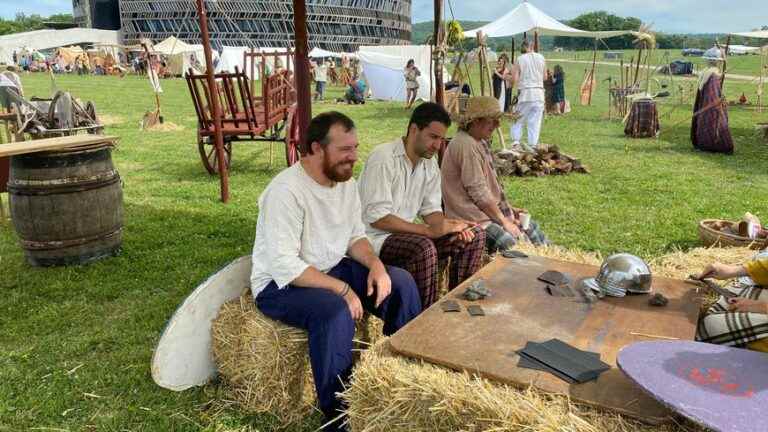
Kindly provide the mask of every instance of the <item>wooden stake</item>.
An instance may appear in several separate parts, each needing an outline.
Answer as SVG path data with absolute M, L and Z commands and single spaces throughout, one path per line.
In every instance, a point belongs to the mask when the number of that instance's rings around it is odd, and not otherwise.
M 596 81 L 595 72 L 597 52 L 597 38 L 594 39 L 593 56 L 593 61 L 592 66 L 589 77 L 590 81 L 590 85 L 589 87 L 590 91 L 588 99 L 588 106 L 591 106 L 592 96 L 595 90 Z
M 444 105 L 444 86 L 443 82 L 444 52 L 444 44 L 443 42 L 445 37 L 444 33 L 443 18 L 443 0 L 434 0 L 434 36 L 433 53 L 437 51 L 438 55 L 433 60 L 435 91 L 435 101 L 437 104 Z
M 206 72 L 208 87 L 212 93 L 211 97 L 212 113 L 214 124 L 214 142 L 218 163 L 220 183 L 220 200 L 225 203 L 229 201 L 229 193 L 228 169 L 224 158 L 225 156 L 223 138 L 221 109 L 218 97 L 212 92 L 217 92 L 216 81 L 215 83 L 212 57 L 207 22 L 207 14 L 203 0 L 197 0 L 196 2 L 206 65 Z
M 294 59 L 295 65 L 295 80 L 297 99 L 298 142 L 303 144 L 306 133 L 312 115 L 312 106 L 310 90 L 310 78 L 308 54 L 308 45 L 307 16 L 305 0 L 293 0 L 294 15 L 295 47 Z

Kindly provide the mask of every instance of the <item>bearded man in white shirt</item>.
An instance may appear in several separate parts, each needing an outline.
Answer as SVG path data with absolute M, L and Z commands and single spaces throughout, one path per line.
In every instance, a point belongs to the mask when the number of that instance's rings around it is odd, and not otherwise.
M 330 425 L 323 430 L 341 430 L 343 403 L 336 396 L 348 379 L 352 368 L 352 343 L 356 321 L 367 311 L 384 320 L 384 335 L 392 334 L 421 312 L 417 288 L 411 275 L 403 269 L 384 265 L 376 255 L 365 234 L 356 182 L 352 177 L 358 144 L 353 121 L 339 112 L 328 112 L 316 116 L 310 123 L 300 162 L 283 171 L 272 180 L 259 199 L 259 212 L 252 261 L 251 289 L 258 309 L 268 317 L 308 331 L 310 360 L 320 408 Z
M 451 259 L 448 288 L 453 289 L 476 272 L 481 267 L 485 236 L 484 230 L 472 222 L 447 218 L 443 215 L 440 169 L 434 156 L 443 144 L 446 132 L 451 123 L 450 116 L 441 105 L 428 102 L 420 105 L 414 110 L 408 125 L 406 136 L 389 143 L 377 146 L 369 156 L 359 180 L 363 220 L 374 248 L 384 263 L 404 268 L 413 276 L 419 289 L 423 309 L 428 307 L 438 299 L 438 267 Z M 417 216 L 425 223 L 417 223 Z

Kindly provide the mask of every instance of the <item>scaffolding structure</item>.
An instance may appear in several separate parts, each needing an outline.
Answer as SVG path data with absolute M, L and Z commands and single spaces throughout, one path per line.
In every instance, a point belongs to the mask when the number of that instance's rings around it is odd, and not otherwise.
M 310 46 L 336 51 L 353 52 L 361 45 L 389 45 L 410 43 L 411 33 L 411 0 L 307 0 L 307 23 Z M 294 36 L 292 0 L 218 0 L 207 2 L 211 43 L 217 50 L 224 46 L 267 47 L 290 47 Z M 126 43 L 134 43 L 143 37 L 157 42 L 173 35 L 187 43 L 201 44 L 200 31 L 194 2 L 189 0 L 119 0 L 123 35 Z

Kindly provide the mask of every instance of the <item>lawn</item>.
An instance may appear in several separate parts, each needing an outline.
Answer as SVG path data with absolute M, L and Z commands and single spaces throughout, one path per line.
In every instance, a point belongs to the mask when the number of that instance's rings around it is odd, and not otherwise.
M 194 112 L 183 80 L 165 80 L 162 99 L 165 118 L 182 129 L 170 132 L 143 132 L 138 129 L 142 114 L 155 104 L 146 79 L 130 76 L 125 78 L 58 76 L 56 85 L 94 103 L 109 125 L 106 132 L 122 137 L 113 157 L 124 181 L 125 222 L 124 250 L 121 256 L 85 266 L 41 269 L 26 265 L 10 222 L 0 223 L 0 329 L 0 431 L 41 430 L 86 431 L 226 431 L 271 430 L 271 419 L 265 416 L 248 416 L 232 408 L 221 408 L 221 388 L 215 384 L 176 394 L 153 384 L 149 368 L 152 351 L 167 319 L 184 297 L 211 273 L 252 249 L 258 195 L 284 164 L 281 149 L 271 168 L 266 144 L 235 144 L 231 181 L 231 201 L 225 205 L 218 202 L 218 181 L 203 170 L 196 150 Z M 739 218 L 746 210 L 768 219 L 766 149 L 753 128 L 756 121 L 768 122 L 768 114 L 742 108 L 731 108 L 731 125 L 737 148 L 734 157 L 693 152 L 689 140 L 690 106 L 667 101 L 660 105 L 662 129 L 659 139 L 633 140 L 624 138 L 621 122 L 607 120 L 607 89 L 602 80 L 615 73 L 607 66 L 597 69 L 600 86 L 591 107 L 577 106 L 576 96 L 584 65 L 566 64 L 567 94 L 575 108 L 569 116 L 546 118 L 541 141 L 559 145 L 566 153 L 583 159 L 593 174 L 538 178 L 505 178 L 504 188 L 515 205 L 528 208 L 557 245 L 610 253 L 622 250 L 650 257 L 680 248 L 697 247 L 696 222 L 703 218 Z M 338 105 L 328 102 L 313 106 L 314 113 L 338 108 L 357 122 L 361 149 L 357 173 L 372 147 L 403 135 L 409 114 L 397 103 L 371 102 L 363 106 Z M 52 86 L 47 75 L 24 75 L 23 81 L 28 95 L 48 96 Z M 729 95 L 754 94 L 754 85 L 730 81 L 725 85 Z M 300 429 L 309 431 L 319 426 L 319 419 L 312 417 Z M 340 96 L 341 89 L 331 89 L 330 97 Z

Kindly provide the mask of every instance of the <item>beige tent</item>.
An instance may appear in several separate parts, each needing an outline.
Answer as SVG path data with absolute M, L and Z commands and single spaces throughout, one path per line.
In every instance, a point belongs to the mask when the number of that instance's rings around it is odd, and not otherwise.
M 205 69 L 205 63 L 204 50 L 202 45 L 192 45 L 184 42 L 173 36 L 170 37 L 152 47 L 153 52 L 163 55 L 165 59 L 168 73 L 176 76 L 185 75 L 191 67 L 197 73 L 202 73 Z M 213 51 L 214 59 L 218 56 L 217 52 Z
M 61 57 L 65 64 L 71 65 L 75 63 L 76 58 L 84 53 L 83 49 L 78 46 L 72 46 L 68 47 L 64 47 L 58 48 L 56 52 Z

